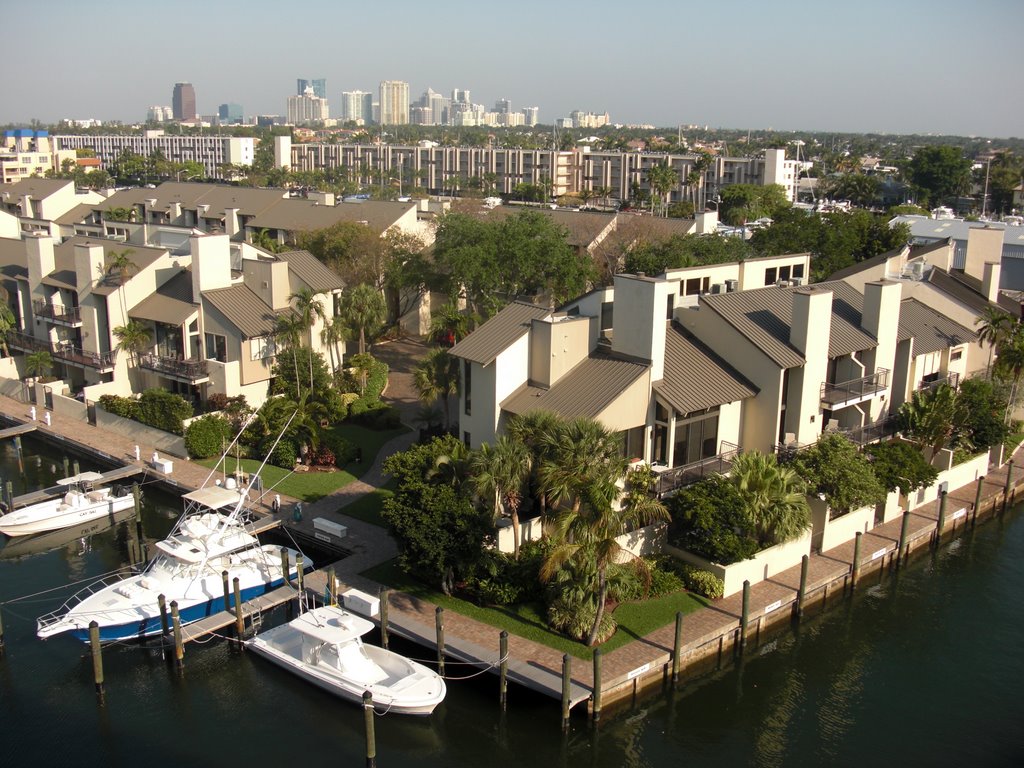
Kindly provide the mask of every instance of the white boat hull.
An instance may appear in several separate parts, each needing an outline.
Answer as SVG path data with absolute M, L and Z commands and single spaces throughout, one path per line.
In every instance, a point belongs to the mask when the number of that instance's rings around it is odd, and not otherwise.
M 426 716 L 430 714 L 443 701 L 446 691 L 444 680 L 435 672 L 394 652 L 374 646 L 365 645 L 357 638 L 352 641 L 363 654 L 365 661 L 360 661 L 360 671 L 341 671 L 324 657 L 312 663 L 308 660 L 309 654 L 303 652 L 303 638 L 289 623 L 266 631 L 247 641 L 247 646 L 257 654 L 325 691 L 341 698 L 362 705 L 364 691 L 371 692 L 374 709 L 378 712 Z M 341 613 L 341 609 L 320 608 L 316 611 L 333 610 Z
M 78 506 L 67 506 L 60 498 L 32 505 L 23 509 L 10 512 L 0 518 L 0 532 L 10 537 L 16 537 L 47 532 L 84 524 L 133 507 L 134 497 L 129 494 L 121 497 L 109 496 L 100 501 Z

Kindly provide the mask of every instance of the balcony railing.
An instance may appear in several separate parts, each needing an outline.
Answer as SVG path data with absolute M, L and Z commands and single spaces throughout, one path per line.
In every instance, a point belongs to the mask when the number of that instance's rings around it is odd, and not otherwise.
M 721 452 L 717 455 L 673 468 L 652 467 L 655 474 L 655 480 L 654 491 L 658 498 L 678 489 L 695 483 L 708 475 L 717 473 L 722 474 L 726 473 L 731 469 L 732 461 L 741 451 L 740 446 L 723 441 L 721 445 Z
M 186 380 L 192 382 L 208 378 L 208 368 L 206 360 L 184 360 L 152 354 L 142 354 L 140 358 L 140 366 L 166 376 Z
M 927 382 L 922 381 L 918 389 L 922 391 L 927 391 L 937 389 L 943 385 L 947 385 L 956 390 L 959 383 L 959 374 L 955 372 L 950 372 L 947 376 Z
M 875 374 L 861 378 L 832 384 L 827 382 L 822 384 L 820 397 L 821 402 L 833 408 L 870 398 L 888 389 L 890 371 L 886 369 L 879 369 Z
M 861 447 L 893 436 L 897 433 L 896 420 L 891 416 L 866 425 L 843 429 L 827 429 L 825 434 L 839 434 Z M 775 444 L 774 449 L 780 462 L 790 461 L 803 451 L 813 448 L 816 443 L 802 443 L 792 442 L 787 444 Z
M 44 351 L 49 352 L 52 357 L 77 366 L 88 367 L 103 371 L 107 371 L 113 369 L 116 358 L 116 350 L 103 353 L 96 353 L 83 350 L 68 342 L 63 342 L 55 344 L 34 337 L 19 331 L 10 331 L 7 337 L 7 341 L 10 346 L 30 352 Z
M 82 324 L 80 307 L 68 307 L 60 305 L 52 305 L 47 303 L 43 300 L 35 300 L 33 303 L 33 309 L 35 316 L 68 325 L 75 326 Z

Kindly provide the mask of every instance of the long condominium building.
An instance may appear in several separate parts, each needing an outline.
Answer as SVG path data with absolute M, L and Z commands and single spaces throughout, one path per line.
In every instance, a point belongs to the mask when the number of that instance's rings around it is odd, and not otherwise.
M 53 137 L 58 150 L 74 150 L 86 148 L 94 150 L 105 168 L 113 164 L 123 152 L 128 151 L 147 157 L 156 151 L 161 152 L 166 159 L 173 162 L 195 161 L 203 164 L 206 174 L 210 178 L 222 178 L 222 164 L 252 165 L 255 149 L 255 140 L 250 137 L 196 136 L 164 135 L 163 131 L 155 130 L 136 135 L 110 135 L 104 136 L 82 135 L 64 135 Z

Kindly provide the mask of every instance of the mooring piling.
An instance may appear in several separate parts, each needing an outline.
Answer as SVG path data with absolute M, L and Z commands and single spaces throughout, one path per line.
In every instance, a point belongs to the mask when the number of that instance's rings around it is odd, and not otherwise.
M 507 682 L 508 660 L 508 631 L 502 630 L 499 635 L 499 698 L 501 710 L 505 711 L 507 703 Z
M 362 698 L 364 714 L 364 721 L 366 740 L 366 764 L 367 768 L 375 768 L 376 764 L 376 750 L 374 726 L 374 710 L 371 691 L 366 690 L 363 694 Z
M 244 648 L 243 639 L 244 641 L 244 616 L 240 585 L 240 579 L 236 576 L 233 580 L 234 608 L 236 628 L 236 637 L 239 650 Z
M 742 609 L 740 621 L 740 633 L 739 642 L 737 645 L 738 655 L 742 656 L 745 650 L 747 634 L 749 615 L 750 589 L 751 587 L 749 579 L 743 582 L 742 605 Z
M 230 596 L 229 573 L 227 570 L 223 570 L 221 574 L 222 578 L 223 594 L 223 611 L 230 611 Z
M 166 597 L 162 592 L 158 597 L 158 602 L 161 620 L 161 640 L 164 651 L 165 659 L 170 660 L 171 654 L 168 645 L 168 640 L 170 635 L 169 618 L 167 610 Z
M 593 676 L 592 701 L 592 718 L 594 723 L 599 722 L 601 714 L 602 700 L 601 701 L 602 691 L 601 658 L 602 656 L 600 648 L 595 648 L 593 656 Z
M 388 649 L 388 614 L 389 592 L 387 588 L 382 587 L 379 592 L 380 616 L 381 647 Z
M 178 672 L 182 673 L 184 669 L 184 653 L 183 638 L 177 600 L 170 603 L 173 632 L 175 667 Z
M 904 563 L 909 555 L 909 543 L 908 539 L 909 531 L 910 510 L 908 509 L 903 511 L 899 544 L 899 549 L 898 562 L 901 567 Z
M 561 726 L 563 731 L 569 730 L 569 725 L 571 678 L 571 657 L 568 653 L 564 653 L 562 661 L 562 685 L 561 708 Z
M 977 482 L 976 493 L 971 518 L 971 525 L 972 529 L 975 527 L 978 513 L 982 500 L 984 480 L 985 480 L 985 474 L 978 477 Z
M 858 530 L 855 535 L 855 542 L 853 560 L 851 567 L 851 591 L 855 588 L 859 577 L 860 569 L 861 551 L 863 532 Z
M 807 586 L 809 566 L 809 555 L 804 554 L 801 559 L 801 566 L 800 583 L 796 603 L 796 618 L 799 622 L 803 617 Z
M 102 703 L 105 694 L 104 687 L 104 677 L 101 646 L 99 634 L 99 624 L 94 620 L 89 623 L 89 632 L 95 689 L 97 695 Z
M 438 605 L 435 609 L 435 626 L 436 632 L 437 654 L 438 671 L 441 676 L 444 676 L 445 672 L 444 649 L 445 645 L 444 628 L 444 609 Z
M 683 613 L 681 611 L 676 613 L 675 620 L 675 628 L 672 658 L 671 677 L 673 685 L 678 684 L 681 660 L 682 630 Z

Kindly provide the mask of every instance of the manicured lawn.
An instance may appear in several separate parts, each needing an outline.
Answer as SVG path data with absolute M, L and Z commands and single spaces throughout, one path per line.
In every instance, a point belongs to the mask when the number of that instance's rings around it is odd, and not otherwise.
M 380 527 L 387 527 L 381 515 L 381 511 L 384 500 L 393 494 L 393 490 L 389 484 L 359 498 L 352 503 L 340 509 L 340 513 Z
M 354 481 L 369 469 L 382 446 L 391 439 L 406 432 L 406 428 L 384 431 L 377 431 L 358 426 L 339 424 L 330 430 L 353 444 L 362 447 L 362 463 L 349 463 L 345 468 L 330 472 L 301 472 L 291 473 L 287 470 L 267 465 L 262 472 L 264 488 L 308 502 L 314 502 Z M 255 472 L 259 467 L 260 461 L 255 459 L 241 459 L 241 467 L 248 472 Z M 212 468 L 219 459 L 206 459 L 195 463 Z M 234 472 L 237 460 L 229 457 L 226 461 L 227 471 Z
M 592 659 L 593 649 L 551 631 L 546 626 L 543 605 L 529 604 L 496 608 L 484 608 L 458 598 L 446 596 L 403 573 L 399 568 L 397 561 L 393 560 L 370 569 L 361 574 L 393 589 L 401 591 L 494 627 L 496 643 L 498 633 L 501 629 L 581 659 Z M 674 621 L 677 612 L 690 613 L 708 604 L 704 598 L 684 592 L 680 592 L 643 602 L 620 604 L 614 612 L 619 627 L 610 640 L 600 646 L 603 653 L 607 653 Z

